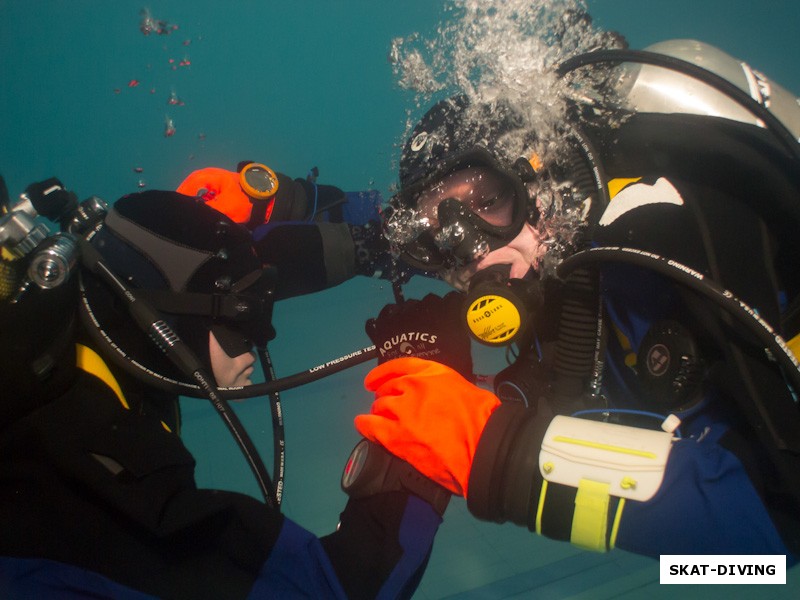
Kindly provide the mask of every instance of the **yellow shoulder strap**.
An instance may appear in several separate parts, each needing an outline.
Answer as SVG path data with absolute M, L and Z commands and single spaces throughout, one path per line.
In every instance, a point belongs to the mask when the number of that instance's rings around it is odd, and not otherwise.
M 800 360 L 800 333 L 787 342 L 787 346 L 794 355 Z
M 123 407 L 128 410 L 130 409 L 121 388 L 103 360 L 95 351 L 81 344 L 76 344 L 76 363 L 79 368 L 90 374 L 95 376 L 101 380 L 113 390 Z
M 638 182 L 642 177 L 637 177 L 635 178 L 616 178 L 611 180 L 607 183 L 609 193 L 609 197 L 613 199 L 621 190 L 631 183 Z

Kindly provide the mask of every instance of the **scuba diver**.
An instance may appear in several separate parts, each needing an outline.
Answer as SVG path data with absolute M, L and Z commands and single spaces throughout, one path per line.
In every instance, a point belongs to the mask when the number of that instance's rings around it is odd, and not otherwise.
M 250 231 L 197 199 L 174 192 L 149 191 L 120 198 L 110 209 L 95 196 L 81 202 L 56 179 L 31 185 L 15 205 L 4 195 L 0 220 L 0 317 L 3 354 L 0 366 L 0 595 L 5 598 L 115 597 L 124 598 L 409 597 L 417 587 L 450 494 L 405 463 L 385 454 L 380 458 L 394 476 L 375 488 L 353 487 L 336 531 L 320 539 L 280 514 L 280 493 L 227 400 L 243 397 L 251 386 L 255 349 L 260 353 L 275 334 L 271 321 L 277 270 L 261 258 Z M 182 443 L 172 420 L 160 407 L 175 401 L 178 395 L 208 398 L 232 433 L 256 478 L 265 501 L 229 491 L 198 489 L 194 479 L 194 459 Z M 60 225 L 60 232 L 50 235 L 43 218 Z
M 316 183 L 319 173 L 317 167 L 312 168 L 305 179 L 294 179 L 263 164 L 250 161 L 240 161 L 235 171 L 214 167 L 203 168 L 190 173 L 176 189 L 180 193 L 202 199 L 207 205 L 248 228 L 261 251 L 282 275 L 277 291 L 278 299 L 319 291 L 339 284 L 357 275 L 390 279 L 394 276 L 387 243 L 382 234 L 380 212 L 383 199 L 378 191 L 345 192 L 335 186 Z
M 575 97 L 615 98 L 614 123 L 596 105 L 573 101 L 561 137 L 549 140 L 527 127 L 524 115 L 498 100 L 484 104 L 458 95 L 436 103 L 413 129 L 401 153 L 399 190 L 386 224 L 386 236 L 403 261 L 448 282 L 461 291 L 390 305 L 367 323 L 367 332 L 380 351 L 379 366 L 367 376 L 366 386 L 377 395 L 370 414 L 355 417 L 358 432 L 466 500 L 469 510 L 481 520 L 516 523 L 540 534 L 598 552 L 617 547 L 652 557 L 664 554 L 767 554 L 800 556 L 800 304 L 800 157 L 798 104 L 784 89 L 720 51 L 691 40 L 660 45 L 658 53 L 608 49 L 572 58 L 558 67 L 564 77 L 585 65 L 628 63 L 598 79 L 617 87 Z M 511 364 L 492 379 L 494 394 L 474 383 L 468 336 L 492 347 L 509 346 Z M 741 86 L 713 73 L 737 73 Z M 684 96 L 694 109 L 674 101 Z

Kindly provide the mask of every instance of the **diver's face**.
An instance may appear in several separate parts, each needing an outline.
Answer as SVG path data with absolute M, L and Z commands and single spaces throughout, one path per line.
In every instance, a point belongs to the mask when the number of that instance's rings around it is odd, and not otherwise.
M 252 384 L 251 377 L 254 370 L 255 354 L 251 351 L 231 358 L 223 349 L 213 332 L 209 331 L 209 352 L 212 371 L 218 387 L 232 387 L 247 386 Z

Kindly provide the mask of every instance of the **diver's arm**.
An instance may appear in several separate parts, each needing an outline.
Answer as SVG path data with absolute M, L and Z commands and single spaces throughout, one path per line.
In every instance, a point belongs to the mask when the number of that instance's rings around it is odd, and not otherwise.
M 336 532 L 322 539 L 322 545 L 347 593 L 349 598 L 404 598 L 411 597 L 419 583 L 432 547 L 434 536 L 443 519 L 430 504 L 405 491 L 381 493 L 358 499 L 350 499 L 340 518 L 340 524 Z
M 319 539 L 290 520 L 285 518 L 281 533 L 247 598 L 292 597 L 358 599 L 363 598 L 409 598 L 417 588 L 431 549 L 434 535 L 442 518 L 425 502 L 405 492 L 392 492 L 349 501 L 341 516 L 341 522 L 336 532 Z
M 313 222 L 279 222 L 263 226 L 254 232 L 256 250 L 263 261 L 276 267 L 278 272 L 276 299 L 282 299 L 310 293 L 333 287 L 350 279 L 356 275 L 381 276 L 388 270 L 389 256 L 378 224 L 354 225 L 343 223 Z
M 277 223 L 269 227 L 255 243 L 255 247 L 262 261 L 276 267 L 278 273 L 276 291 L 276 299 L 283 299 L 319 291 L 339 284 L 355 275 L 354 245 L 346 224 L 314 223 Z
M 602 452 L 584 465 L 585 472 L 576 476 L 577 486 L 545 481 L 542 471 L 548 468 L 541 460 L 542 449 L 551 420 L 519 405 L 503 404 L 490 417 L 478 443 L 469 479 L 468 508 L 478 518 L 499 522 L 511 521 L 551 538 L 576 543 L 587 549 L 603 551 L 615 547 L 654 557 L 663 554 L 760 554 L 787 554 L 787 550 L 740 459 L 719 442 L 724 439 L 723 427 L 711 428 L 699 439 L 681 439 L 671 444 L 662 479 L 654 494 L 646 500 L 621 499 L 608 493 L 609 479 L 589 463 L 602 463 Z M 600 503 L 601 510 L 581 511 L 580 504 Z M 635 428 L 628 427 L 629 433 L 636 437 Z M 587 531 L 593 543 L 587 544 Z M 628 484 L 637 485 L 633 476 Z M 627 474 L 620 470 L 620 480 Z

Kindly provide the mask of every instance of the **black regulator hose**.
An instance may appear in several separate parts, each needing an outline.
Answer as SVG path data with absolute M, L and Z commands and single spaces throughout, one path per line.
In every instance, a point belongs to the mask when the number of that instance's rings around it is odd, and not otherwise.
M 589 225 L 587 237 L 591 239 L 594 226 L 598 223 L 603 213 L 611 200 L 608 188 L 608 179 L 600 160 L 598 151 L 576 123 L 571 123 L 569 134 L 577 144 L 579 151 L 582 155 L 582 159 L 573 156 L 568 160 L 571 173 L 571 178 L 578 189 L 589 197 L 593 191 L 596 195 L 595 200 L 591 201 L 587 218 Z
M 298 373 L 260 384 L 254 384 L 249 386 L 233 388 L 219 388 L 221 397 L 228 399 L 243 399 L 266 395 L 278 391 L 284 391 L 310 383 L 371 360 L 377 359 L 378 353 L 374 345 L 356 351 L 333 360 Z
M 601 63 L 619 63 L 628 62 L 658 66 L 690 76 L 714 88 L 742 106 L 763 122 L 767 129 L 773 133 L 778 140 L 795 160 L 800 162 L 800 145 L 794 135 L 774 114 L 744 91 L 726 79 L 706 69 L 687 61 L 658 53 L 639 50 L 605 49 L 582 54 L 568 59 L 559 64 L 555 70 L 556 74 L 562 77 L 568 73 L 585 66 Z
M 594 406 L 600 395 L 602 367 L 602 354 L 604 350 L 605 334 L 599 283 L 599 273 L 596 268 L 577 269 L 565 276 L 558 325 L 558 336 L 553 370 L 555 376 L 547 399 L 550 408 L 554 414 L 570 414 L 587 407 L 587 401 Z M 610 202 L 606 176 L 596 149 L 577 124 L 573 122 L 569 134 L 577 145 L 576 152 L 568 161 L 572 180 L 581 193 L 590 198 L 587 238 L 591 239 L 594 227 Z
M 285 431 L 279 390 L 268 393 L 273 429 L 273 453 L 274 457 L 273 470 L 275 497 L 278 507 L 281 504 L 285 478 Z M 257 349 L 263 373 L 269 382 L 276 380 L 274 369 L 269 351 L 266 347 Z
M 547 398 L 551 411 L 555 414 L 570 414 L 587 407 L 586 401 L 599 395 L 600 385 L 600 370 L 603 334 L 603 322 L 598 269 L 579 268 L 566 275 L 562 296 L 562 307 L 559 320 L 555 359 L 553 366 L 554 378 Z

